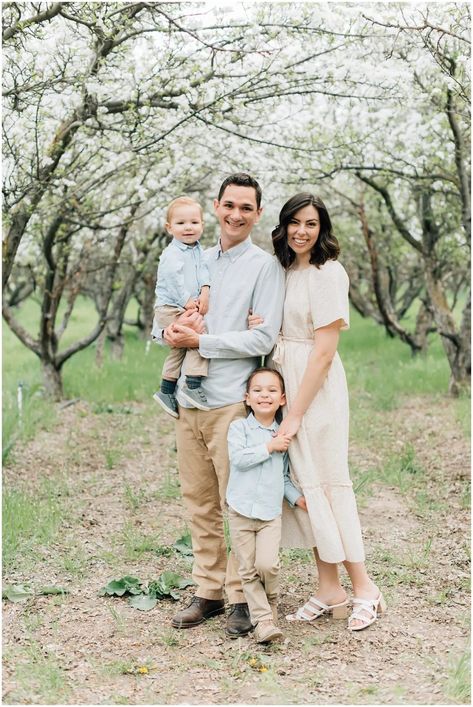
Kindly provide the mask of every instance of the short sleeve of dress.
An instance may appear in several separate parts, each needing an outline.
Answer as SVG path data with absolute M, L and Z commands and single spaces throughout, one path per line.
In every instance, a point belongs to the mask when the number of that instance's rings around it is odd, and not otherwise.
M 310 268 L 309 285 L 310 308 L 314 330 L 328 325 L 338 320 L 343 320 L 341 330 L 349 329 L 349 302 L 348 298 L 349 282 L 348 276 L 342 265 L 337 261 L 328 261 L 318 269 L 314 267 Z

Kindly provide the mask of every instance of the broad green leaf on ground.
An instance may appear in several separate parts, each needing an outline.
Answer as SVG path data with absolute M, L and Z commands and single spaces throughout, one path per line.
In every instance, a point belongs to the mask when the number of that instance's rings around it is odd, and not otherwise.
M 138 609 L 144 611 L 148 611 L 152 609 L 156 606 L 158 600 L 156 596 L 149 594 L 141 594 L 139 595 L 135 595 L 129 598 L 129 603 L 133 608 Z
M 176 573 L 167 570 L 166 572 L 162 573 L 158 579 L 150 582 L 148 592 L 159 599 L 169 596 L 176 600 L 179 599 L 179 593 L 175 590 L 184 588 L 193 584 L 194 584 L 193 580 L 184 578 Z
M 98 592 L 100 596 L 108 595 L 111 596 L 122 596 L 127 593 L 133 595 L 137 595 L 143 592 L 141 580 L 132 576 L 125 576 L 120 579 L 116 579 L 111 581 Z
M 192 544 L 190 532 L 188 532 L 178 539 L 176 541 L 173 546 L 177 552 L 187 556 L 192 556 L 193 554 Z
M 11 585 L 5 586 L 2 590 L 2 598 L 16 603 L 19 602 L 24 601 L 34 596 L 33 591 L 21 584 L 17 585 Z
M 188 578 L 183 577 L 174 572 L 166 571 L 159 576 L 158 579 L 150 582 L 148 588 L 144 587 L 140 579 L 131 576 L 127 576 L 110 581 L 107 585 L 100 590 L 99 595 L 104 597 L 104 595 L 121 597 L 125 595 L 129 595 L 129 602 L 132 607 L 140 610 L 147 611 L 153 608 L 159 599 L 170 598 L 177 600 L 180 598 L 179 590 L 194 584 L 193 580 Z

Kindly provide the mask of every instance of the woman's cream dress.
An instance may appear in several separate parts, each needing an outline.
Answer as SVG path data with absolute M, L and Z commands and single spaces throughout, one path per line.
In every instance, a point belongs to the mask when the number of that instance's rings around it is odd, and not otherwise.
M 364 561 L 364 551 L 356 503 L 348 468 L 348 438 L 349 416 L 348 393 L 344 369 L 337 351 L 330 367 L 326 380 L 304 415 L 300 429 L 289 447 L 291 474 L 296 485 L 300 487 L 307 501 L 308 513 L 299 508 L 292 509 L 284 502 L 282 540 L 283 547 L 317 547 L 321 559 L 332 564 L 346 560 L 353 562 Z M 273 354 L 273 364 L 283 375 L 286 387 L 287 402 L 289 411 L 299 388 L 313 344 L 314 330 L 338 320 L 343 319 L 342 329 L 349 329 L 348 276 L 339 261 L 328 261 L 318 269 L 312 265 L 302 270 L 288 270 L 286 277 L 286 291 L 282 332 Z

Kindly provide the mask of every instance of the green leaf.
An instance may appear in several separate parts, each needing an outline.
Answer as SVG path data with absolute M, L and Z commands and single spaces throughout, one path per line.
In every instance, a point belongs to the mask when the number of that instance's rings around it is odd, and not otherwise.
M 153 596 L 149 594 L 140 594 L 129 598 L 129 603 L 133 608 L 144 611 L 148 611 L 152 609 L 156 606 L 158 600 L 156 596 Z
M 181 578 L 178 584 L 178 589 L 183 589 L 189 586 L 195 585 L 195 581 L 189 578 Z
M 111 596 L 122 596 L 127 593 L 134 595 L 142 594 L 142 583 L 138 578 L 131 576 L 125 576 L 120 579 L 116 579 L 111 581 L 98 592 L 100 596 L 108 595 Z
M 194 584 L 193 579 L 184 578 L 176 573 L 171 571 L 166 571 L 161 574 L 157 580 L 150 582 L 148 590 L 149 594 L 155 596 L 159 599 L 167 597 L 170 597 L 176 600 L 179 598 L 179 593 L 175 590 L 184 588 L 193 584 Z
M 193 556 L 192 542 L 190 532 L 188 532 L 181 537 L 181 538 L 177 539 L 173 546 L 177 552 L 187 556 Z
M 2 590 L 2 598 L 7 599 L 12 602 L 16 603 L 19 602 L 24 601 L 33 596 L 33 592 L 29 589 L 25 588 L 21 583 L 20 585 L 9 585 L 5 586 Z

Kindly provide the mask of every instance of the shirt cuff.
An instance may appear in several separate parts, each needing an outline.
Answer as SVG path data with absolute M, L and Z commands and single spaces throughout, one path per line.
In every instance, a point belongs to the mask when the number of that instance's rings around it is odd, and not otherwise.
M 217 356 L 219 351 L 218 343 L 218 338 L 216 335 L 206 334 L 199 334 L 199 351 L 200 355 L 204 358 L 212 358 Z
M 297 500 L 303 496 L 300 491 L 293 486 L 289 486 L 291 487 L 285 489 L 284 495 L 290 506 L 294 507 Z

